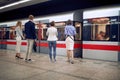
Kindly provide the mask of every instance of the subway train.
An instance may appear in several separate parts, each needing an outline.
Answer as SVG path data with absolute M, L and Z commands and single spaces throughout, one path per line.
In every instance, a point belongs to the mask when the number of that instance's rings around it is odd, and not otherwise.
M 77 17 L 75 16 L 79 14 L 77 13 L 81 13 L 83 11 L 77 10 L 76 11 L 66 12 L 64 13 L 51 15 L 42 17 L 38 17 L 34 19 L 35 25 L 36 23 L 35 29 L 36 27 L 36 37 L 37 35 L 36 44 L 36 50 L 34 50 L 38 53 L 46 53 L 47 55 L 49 48 L 48 50 L 48 45 L 46 33 L 48 26 L 49 28 L 49 24 L 51 21 L 55 21 L 55 25 L 58 31 L 58 35 L 57 48 L 57 55 L 67 56 L 66 55 L 66 51 L 65 40 L 64 29 L 66 22 L 68 19 L 72 20 L 73 25 L 76 27 L 77 33 L 78 35 L 75 36 L 75 44 L 74 49 L 75 47 L 74 53 L 75 51 L 75 57 L 81 57 L 82 54 L 78 54 L 83 52 L 80 51 L 82 51 L 81 44 L 81 37 L 78 36 L 81 34 L 81 22 L 79 22 L 83 20 L 81 20 L 82 15 L 79 15 L 81 17 Z M 7 49 L 10 50 L 15 50 L 16 42 L 14 34 L 15 36 L 15 26 L 17 22 L 17 20 L 15 21 L 0 23 L 0 29 L 2 34 L 1 35 L 1 41 L 0 44 L 1 48 Z M 26 51 L 27 44 L 26 40 L 22 40 L 21 52 L 22 51 Z M 27 19 L 23 19 L 25 20 L 21 20 L 23 25 L 23 34 L 24 32 L 24 25 L 27 21 Z M 39 28 L 39 26 L 42 26 L 41 30 L 41 34 L 38 34 Z M 4 36 L 2 36 L 3 35 L 4 33 Z M 41 35 L 41 39 L 40 37 Z
M 103 60 L 116 61 L 120 61 L 120 5 L 119 7 L 115 7 L 101 8 L 88 10 L 84 11 L 83 16 L 83 47 L 82 45 L 83 49 L 82 49 L 83 51 L 83 56 L 84 58 L 97 59 Z M 100 37 L 101 32 L 105 32 L 101 34 L 103 35 L 101 36 Z M 103 36 L 105 37 L 102 37 Z
M 66 51 L 64 30 L 65 24 L 68 19 L 71 19 L 76 29 L 77 34 L 75 36 L 74 55 L 74 57 L 81 58 L 94 59 L 112 61 L 120 61 L 120 6 L 107 6 L 109 7 L 91 8 L 93 9 L 78 10 L 67 12 L 56 14 L 45 16 L 41 17 L 41 16 L 35 18 L 34 20 L 36 24 L 36 33 L 37 37 L 36 42 L 36 52 L 39 53 L 46 53 L 47 55 L 49 48 L 48 50 L 48 45 L 46 33 L 48 26 L 49 28 L 49 24 L 51 21 L 55 21 L 55 25 L 58 30 L 57 52 L 57 56 L 58 55 L 66 56 Z M 12 21 L 8 22 L 0 23 L 0 48 L 2 49 L 15 50 L 16 41 L 14 36 L 15 32 L 14 30 L 17 20 L 16 21 Z M 21 50 L 25 52 L 27 43 L 26 40 L 22 40 L 22 43 Z M 27 19 L 21 19 L 21 20 L 23 24 L 23 34 L 24 32 L 24 25 L 26 21 L 27 23 Z M 39 25 L 43 26 L 42 27 L 41 29 L 41 33 L 39 36 L 38 31 Z M 40 36 L 40 40 L 39 38 Z

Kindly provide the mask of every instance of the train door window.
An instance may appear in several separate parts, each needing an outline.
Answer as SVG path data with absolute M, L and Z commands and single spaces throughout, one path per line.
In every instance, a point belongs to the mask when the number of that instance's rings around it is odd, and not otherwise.
M 37 30 L 36 31 L 36 35 L 38 40 L 47 40 L 46 32 L 47 30 L 47 23 L 38 23 L 40 24 L 36 24 L 36 28 Z
M 5 39 L 5 37 L 6 31 L 4 27 L 1 27 L 0 30 L 0 39 Z
M 109 40 L 110 38 L 109 39 L 110 35 L 110 29 L 109 18 L 99 18 L 97 19 L 92 19 L 92 23 L 91 34 L 91 40 Z
M 81 34 L 82 32 L 81 27 L 81 23 L 79 22 L 75 22 L 75 26 L 76 30 L 75 40 L 78 40 L 76 41 L 81 40 Z
M 65 39 L 64 29 L 65 27 L 65 22 L 63 21 L 61 22 L 56 22 L 55 25 L 56 29 L 57 27 L 58 35 L 58 40 L 60 41 L 64 41 Z
M 15 26 L 11 26 L 13 27 L 10 27 L 9 39 L 15 39 Z

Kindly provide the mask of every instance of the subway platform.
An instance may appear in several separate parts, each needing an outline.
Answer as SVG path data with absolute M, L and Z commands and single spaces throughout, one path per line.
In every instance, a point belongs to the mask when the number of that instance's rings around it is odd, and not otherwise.
M 15 59 L 15 51 L 7 50 L 0 50 L 0 80 L 120 80 L 120 62 L 112 62 L 96 60 L 84 59 L 75 59 L 75 64 L 70 64 L 67 62 L 66 61 L 66 57 L 61 56 L 57 56 L 57 61 L 56 63 L 52 63 L 50 62 L 47 54 L 37 53 L 33 53 L 32 55 L 32 59 L 36 60 L 32 62 L 26 62 L 23 60 Z M 22 52 L 22 56 L 24 57 L 25 56 L 25 52 Z

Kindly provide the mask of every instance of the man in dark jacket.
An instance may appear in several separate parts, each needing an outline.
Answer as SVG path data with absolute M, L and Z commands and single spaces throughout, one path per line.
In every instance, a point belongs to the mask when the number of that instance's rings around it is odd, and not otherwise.
M 29 15 L 29 21 L 25 23 L 25 34 L 27 41 L 27 51 L 25 60 L 28 61 L 32 61 L 30 57 L 31 57 L 30 54 L 31 56 L 33 45 L 33 43 L 36 38 L 35 27 L 35 23 L 33 22 L 34 16 L 33 15 Z

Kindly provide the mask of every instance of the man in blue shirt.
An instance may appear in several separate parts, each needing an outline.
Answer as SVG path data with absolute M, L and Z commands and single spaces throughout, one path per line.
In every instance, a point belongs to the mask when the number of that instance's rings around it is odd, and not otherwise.
M 72 65 L 74 63 L 73 58 L 74 60 L 74 52 L 73 54 L 74 46 L 74 35 L 76 34 L 76 30 L 74 26 L 72 26 L 72 24 L 71 20 L 68 20 L 67 23 L 66 27 L 65 25 L 65 29 L 66 41 L 65 39 L 67 52 L 68 62 L 70 62 Z
M 33 15 L 29 15 L 29 20 L 26 24 L 25 22 L 25 36 L 27 40 L 27 51 L 25 60 L 27 61 L 31 61 L 30 54 L 31 56 L 33 45 L 33 43 L 36 38 L 35 27 L 35 23 L 33 22 L 34 16 Z

